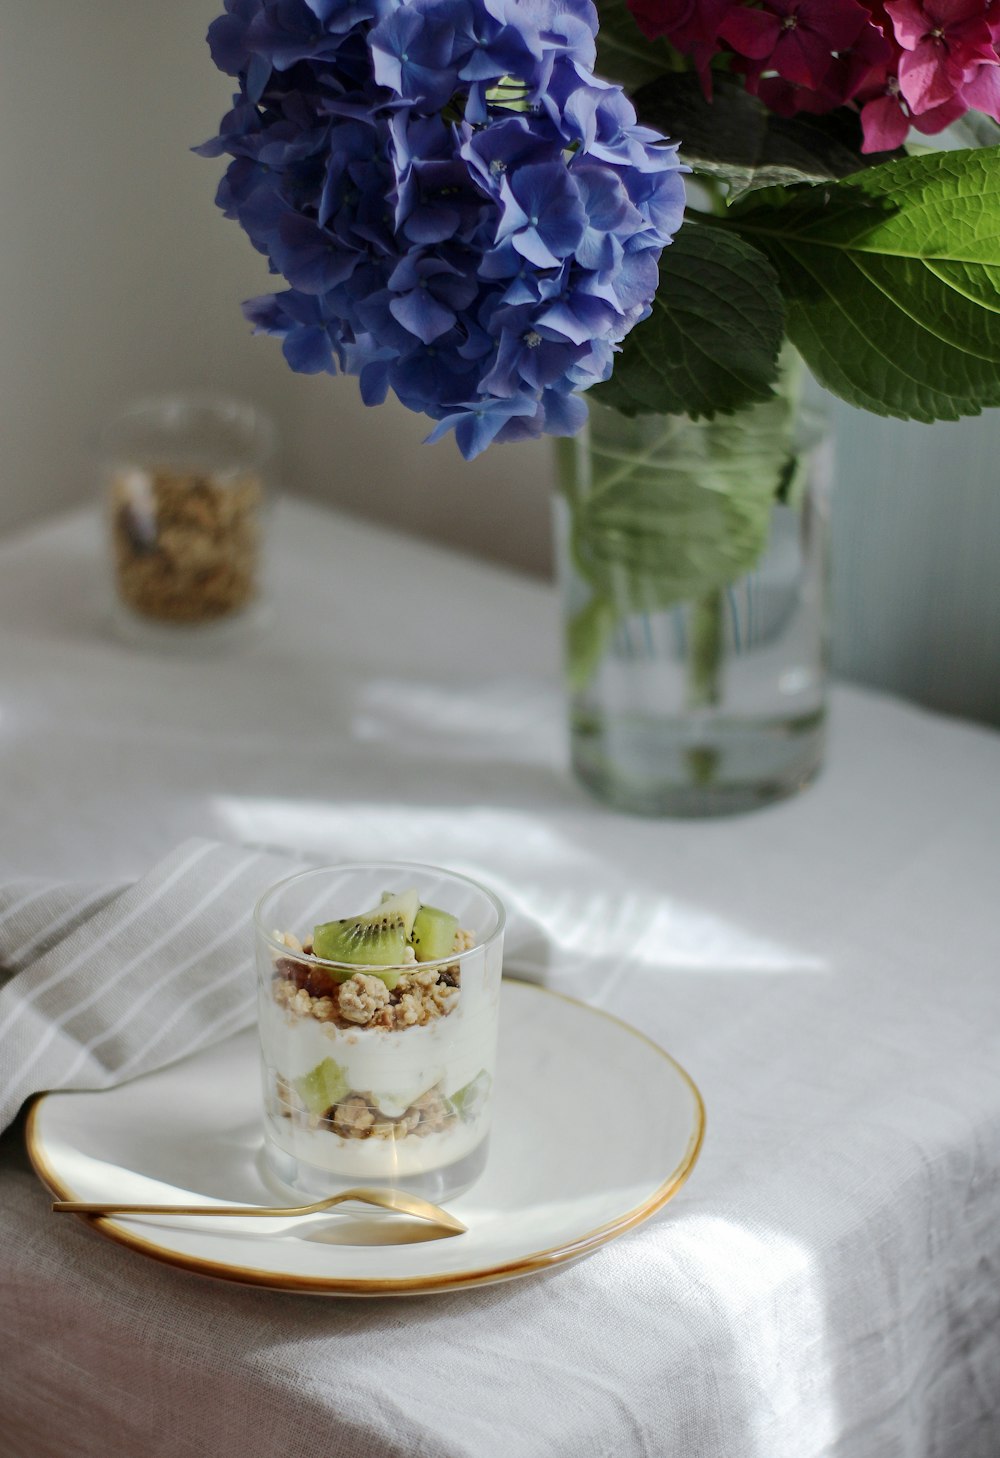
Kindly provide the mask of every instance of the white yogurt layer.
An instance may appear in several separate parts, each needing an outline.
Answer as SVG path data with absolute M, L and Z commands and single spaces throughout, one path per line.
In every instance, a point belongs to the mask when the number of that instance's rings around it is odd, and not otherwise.
M 269 1065 L 292 1086 L 326 1058 L 333 1058 L 343 1070 L 349 1090 L 370 1095 L 377 1107 L 390 1118 L 399 1117 L 427 1090 L 437 1086 L 447 1096 L 471 1082 L 483 1068 L 492 1073 L 495 1051 L 496 1027 L 491 1016 L 465 1017 L 460 1010 L 425 1025 L 396 1030 L 373 1028 L 344 1029 L 306 1017 L 298 1017 L 273 1004 L 261 1012 L 263 1045 Z

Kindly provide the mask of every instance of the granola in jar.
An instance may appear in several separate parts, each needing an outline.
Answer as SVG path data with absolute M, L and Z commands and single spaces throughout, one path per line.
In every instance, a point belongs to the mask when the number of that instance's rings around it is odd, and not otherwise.
M 109 490 L 116 588 L 125 605 L 143 617 L 165 623 L 194 624 L 213 621 L 243 611 L 257 596 L 260 583 L 262 482 L 252 471 L 230 476 L 162 469 L 149 470 L 131 467 L 114 472 Z
M 212 630 L 237 620 L 250 621 L 261 594 L 264 537 L 265 465 L 271 452 L 271 425 L 253 408 L 238 401 L 194 396 L 153 398 L 130 407 L 105 433 L 105 490 L 117 626 L 134 636 L 186 641 L 192 629 Z

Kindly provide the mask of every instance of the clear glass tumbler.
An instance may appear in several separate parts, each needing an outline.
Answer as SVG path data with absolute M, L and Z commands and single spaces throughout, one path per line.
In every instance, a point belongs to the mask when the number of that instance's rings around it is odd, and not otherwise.
M 282 1190 L 316 1199 L 356 1185 L 401 1188 L 434 1201 L 449 1200 L 468 1189 L 486 1166 L 496 1052 L 504 922 L 503 906 L 491 892 L 465 877 L 424 865 L 391 862 L 332 866 L 298 874 L 267 890 L 254 911 L 267 1169 Z M 314 955 L 314 927 L 371 913 L 391 895 L 445 913 L 449 951 L 433 960 L 418 960 L 411 946 L 390 947 L 391 966 L 360 965 Z M 375 917 L 370 934 L 387 955 Z
M 250 404 L 218 396 L 158 396 L 133 404 L 106 429 L 103 439 L 105 493 L 115 594 L 112 623 L 120 636 L 156 647 L 206 647 L 238 638 L 262 620 L 265 483 L 274 440 L 271 423 Z

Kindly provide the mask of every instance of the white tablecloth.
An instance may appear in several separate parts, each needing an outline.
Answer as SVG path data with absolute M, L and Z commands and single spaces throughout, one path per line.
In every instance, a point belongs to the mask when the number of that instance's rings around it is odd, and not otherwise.
M 246 1290 L 159 1266 L 47 1213 L 47 1195 L 27 1168 L 16 1130 L 4 1140 L 0 1182 L 0 1318 L 6 1338 L 0 1372 L 0 1452 L 7 1458 L 389 1458 L 664 1458 L 997 1458 L 1000 1448 L 1000 737 L 863 692 L 836 693 L 829 768 L 802 798 L 745 818 L 701 824 L 628 820 L 593 804 L 567 777 L 556 676 L 558 627 L 548 588 L 312 508 L 286 503 L 277 521 L 276 622 L 270 637 L 228 658 L 144 656 L 106 637 L 97 523 L 85 514 L 48 524 L 0 545 L 0 875 L 122 883 L 192 834 L 338 857 L 385 853 L 449 863 L 491 881 L 517 912 L 511 963 L 639 1024 L 687 1066 L 706 1097 L 710 1133 L 693 1179 L 660 1216 L 580 1264 L 516 1283 L 434 1298 L 353 1303 Z

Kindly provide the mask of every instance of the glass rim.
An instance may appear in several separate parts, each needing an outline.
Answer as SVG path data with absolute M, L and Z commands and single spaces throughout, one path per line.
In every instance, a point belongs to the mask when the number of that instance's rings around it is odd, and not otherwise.
M 129 429 L 141 425 L 171 431 L 190 427 L 190 418 L 185 422 L 183 417 L 201 416 L 205 421 L 212 417 L 237 429 L 245 436 L 240 454 L 249 462 L 265 465 L 273 457 L 276 444 L 276 429 L 272 418 L 255 403 L 239 396 L 209 389 L 193 389 L 144 394 L 128 400 L 100 431 L 98 443 L 103 454 L 112 460 L 130 455 L 127 439 Z
M 421 862 L 379 861 L 347 861 L 312 867 L 291 874 L 272 884 L 258 898 L 254 906 L 252 918 L 256 936 L 272 950 L 285 957 L 324 969 L 348 970 L 352 973 L 417 970 L 454 966 L 475 953 L 488 949 L 502 938 L 506 923 L 506 912 L 502 901 L 491 890 L 476 879 L 443 867 Z M 498 921 L 488 937 L 477 940 L 473 946 L 439 959 L 425 961 L 384 964 L 356 964 L 334 961 L 291 948 L 278 938 L 262 917 L 264 903 L 270 897 L 293 883 L 310 877 L 333 872 L 366 871 L 371 870 L 429 872 L 461 882 L 483 895 L 493 908 Z

